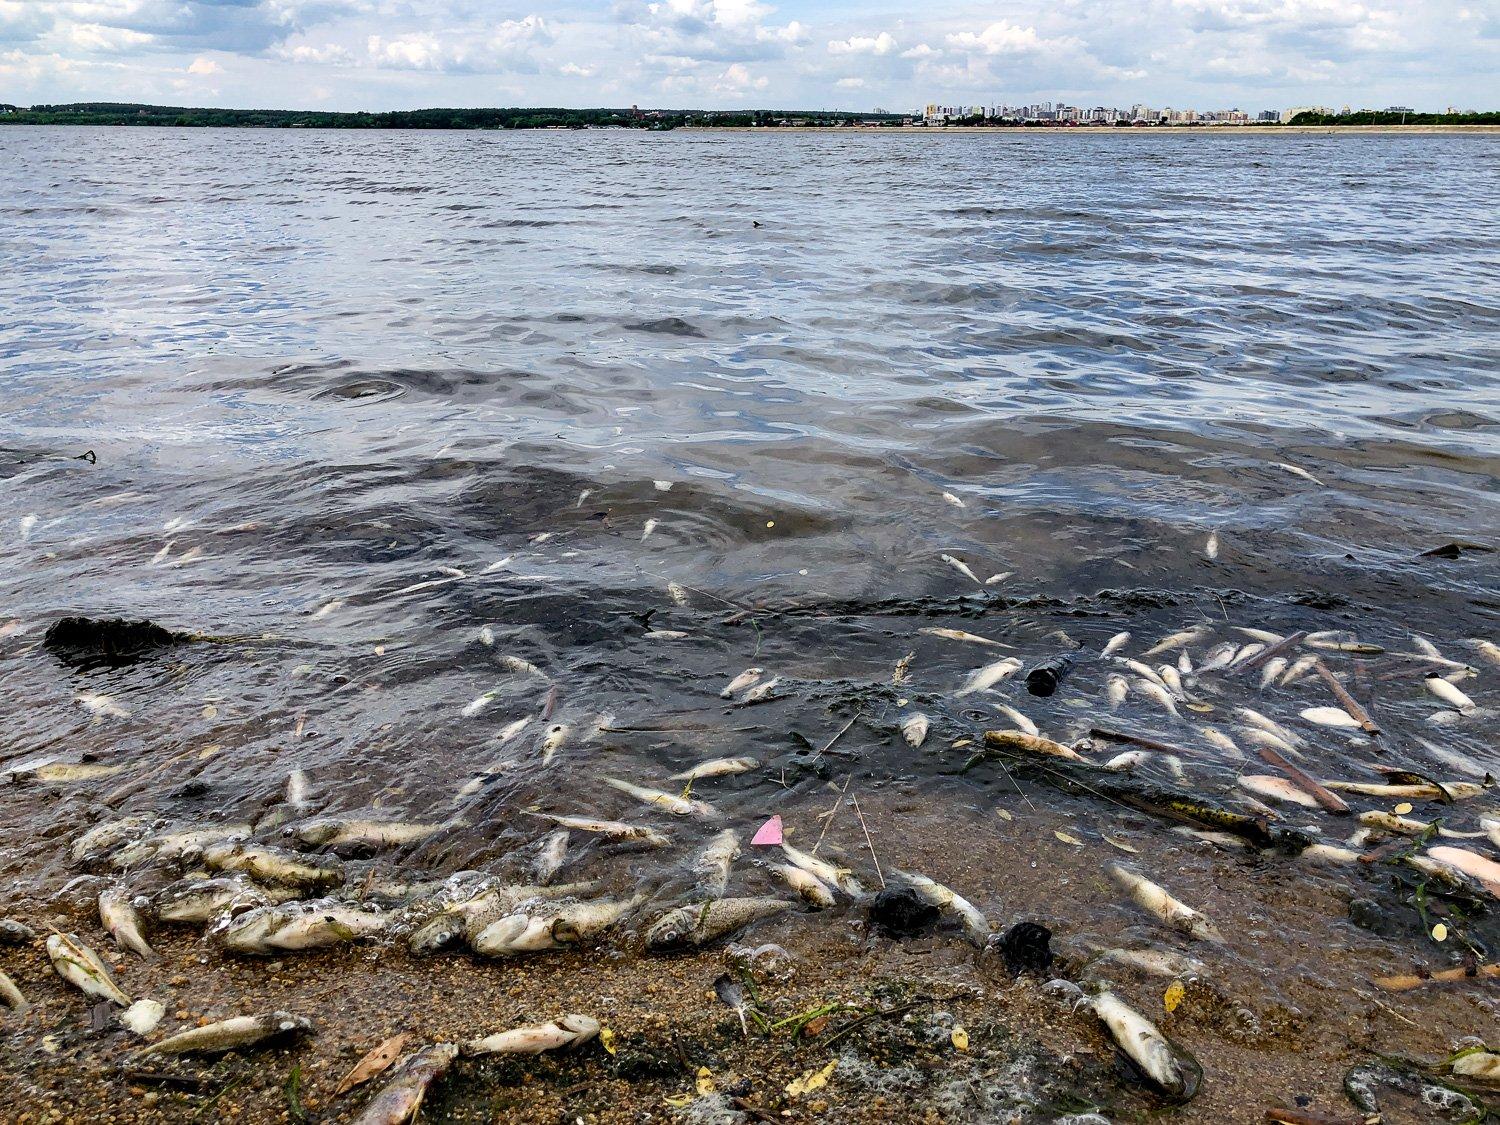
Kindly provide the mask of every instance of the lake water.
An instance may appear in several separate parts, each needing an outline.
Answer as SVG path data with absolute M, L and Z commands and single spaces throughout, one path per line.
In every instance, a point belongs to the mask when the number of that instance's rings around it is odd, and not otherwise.
M 825 846 L 876 883 L 860 821 L 831 788 L 852 785 L 880 861 L 950 883 L 1003 928 L 1021 915 L 1045 920 L 1065 949 L 1156 933 L 1098 871 L 1124 858 L 1236 927 L 1220 971 L 1287 1007 L 1332 1004 L 1375 971 L 1455 963 L 1463 948 L 1431 942 L 1417 916 L 1378 935 L 1342 916 L 1381 876 L 1247 860 L 1038 779 L 959 770 L 1003 702 L 1064 743 L 1105 722 L 1192 749 L 1181 780 L 1159 759 L 1142 771 L 1246 810 L 1237 775 L 1278 771 L 1202 741 L 1204 724 L 1237 738 L 1233 707 L 1251 706 L 1304 734 L 1303 767 L 1322 778 L 1374 781 L 1379 763 L 1449 779 L 1495 772 L 1500 673 L 1469 640 L 1500 640 L 1497 554 L 1422 555 L 1446 544 L 1500 546 L 1500 147 L 1487 136 L 619 132 L 399 133 L 14 128 L 0 129 L 0 540 L 6 544 L 0 686 L 8 716 L 0 769 L 24 774 L 43 759 L 120 766 L 105 778 L 0 790 L 0 878 L 23 917 L 74 878 L 65 846 L 85 825 L 137 814 L 165 827 L 253 819 L 278 802 L 290 770 L 306 770 L 322 811 L 459 822 L 419 845 L 350 861 L 352 871 L 426 878 L 528 862 L 550 825 L 530 812 L 597 815 L 672 830 L 670 850 L 626 850 L 574 832 L 570 870 L 651 894 L 641 924 L 692 893 L 688 856 L 725 823 L 744 837 L 735 890 L 784 894 L 749 854 L 749 834 L 776 812 L 808 848 L 834 805 Z M 1316 676 L 1261 690 L 1256 673 L 1187 685 L 1206 711 L 1176 719 L 1136 690 L 1116 713 L 1104 701 L 1113 663 L 1087 660 L 1051 699 L 1031 699 L 1014 676 L 989 693 L 954 695 L 970 671 L 1003 654 L 1030 662 L 1130 630 L 1129 656 L 1193 625 L 1192 661 L 1243 626 L 1275 632 L 1345 630 L 1385 655 L 1322 651 L 1386 729 L 1376 745 L 1300 721 L 1299 709 L 1337 703 Z M 63 614 L 139 618 L 219 638 L 121 668 L 71 668 L 38 644 Z M 706 826 L 650 810 L 602 779 L 659 787 L 698 760 L 752 754 L 756 769 L 693 786 L 724 819 Z M 1424 688 L 1413 632 L 1479 673 L 1457 683 L 1479 706 L 1461 715 Z M 804 949 L 861 923 L 850 908 L 769 926 L 767 939 Z M 731 703 L 719 689 L 749 665 L 781 680 L 764 702 Z M 1284 820 L 1340 844 L 1351 824 L 1294 805 Z M 1306 886 L 1305 929 L 1275 915 L 1287 878 Z M 1480 989 L 1444 1017 L 1478 1026 L 1496 1013 Z M 932 719 L 930 740 L 914 752 L 896 726 L 917 709 Z M 996 650 L 917 631 L 956 627 L 1014 647 Z M 1186 1031 L 1212 1080 L 1216 1030 Z M 1477 919 L 1464 932 L 1492 957 L 1496 923 Z M 1497 804 L 1485 794 L 1455 814 L 1470 829 Z M 77 697 L 102 694 L 122 713 L 90 713 Z M 1338 949 L 1313 967 L 1304 941 Z

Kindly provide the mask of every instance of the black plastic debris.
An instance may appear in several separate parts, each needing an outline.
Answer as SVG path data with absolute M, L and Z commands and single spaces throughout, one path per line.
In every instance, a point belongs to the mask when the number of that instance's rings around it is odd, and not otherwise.
M 940 914 L 938 908 L 925 901 L 912 888 L 903 886 L 883 889 L 873 899 L 868 909 L 870 922 L 890 937 L 901 938 L 914 936 L 936 923 Z
M 1053 955 L 1049 945 L 1053 933 L 1046 927 L 1037 923 L 1023 921 L 1010 927 L 1000 939 L 999 948 L 1007 969 L 1013 976 L 1028 972 L 1039 974 L 1044 972 L 1052 965 Z
M 148 620 L 98 619 L 80 616 L 60 618 L 49 627 L 43 639 L 44 646 L 66 664 L 85 666 L 95 664 L 121 665 L 133 663 L 160 649 L 193 640 L 190 635 L 169 630 Z
M 1061 653 L 1044 660 L 1035 665 L 1025 673 L 1025 681 L 1028 692 L 1034 696 L 1046 697 L 1053 695 L 1062 681 L 1069 675 L 1076 665 L 1078 659 L 1073 654 Z

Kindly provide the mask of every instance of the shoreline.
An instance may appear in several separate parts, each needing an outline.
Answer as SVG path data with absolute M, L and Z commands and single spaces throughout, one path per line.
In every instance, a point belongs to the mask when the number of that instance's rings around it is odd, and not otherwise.
M 1500 135 L 1500 124 L 1446 125 L 1321 125 L 1161 126 L 1137 128 L 1092 127 L 876 126 L 782 126 L 684 125 L 668 130 L 598 126 L 577 129 L 563 125 L 516 128 L 462 128 L 229 125 L 127 124 L 84 122 L 42 122 L 8 121 L 0 116 L 0 128 L 36 128 L 136 130 L 376 133 L 539 133 L 608 132 L 658 135 L 663 132 L 785 134 L 821 133 L 875 135 L 993 134 L 999 136 L 1108 136 L 1131 135 L 1160 136 L 1388 135 Z

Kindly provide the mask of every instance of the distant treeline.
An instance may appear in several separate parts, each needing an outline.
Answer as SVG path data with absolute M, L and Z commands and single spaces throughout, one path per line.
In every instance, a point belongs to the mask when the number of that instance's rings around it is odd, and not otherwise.
M 1495 125 L 1500 124 L 1500 111 L 1494 112 L 1451 114 L 1362 111 L 1355 113 L 1335 115 L 1304 112 L 1296 115 L 1289 124 L 1296 125 L 1326 125 L 1330 126 L 1349 125 Z
M 374 113 L 283 110 L 253 110 L 171 107 L 118 103 L 76 103 L 61 105 L 39 105 L 13 112 L 0 112 L 0 123 L 134 126 L 298 128 L 385 129 L 498 129 L 614 127 L 666 129 L 684 126 L 760 126 L 834 125 L 861 122 L 898 124 L 902 115 L 807 111 L 768 111 L 718 112 L 685 110 L 640 112 L 624 109 L 503 108 L 483 109 L 430 109 Z

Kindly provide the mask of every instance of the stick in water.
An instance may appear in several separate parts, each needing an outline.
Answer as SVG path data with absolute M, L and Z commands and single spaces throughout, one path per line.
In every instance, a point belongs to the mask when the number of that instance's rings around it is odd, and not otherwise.
M 1357 720 L 1362 728 L 1369 734 L 1381 734 L 1380 728 L 1358 702 L 1348 692 L 1341 683 L 1324 665 L 1321 660 L 1315 660 L 1313 667 L 1325 682 L 1347 712 Z

